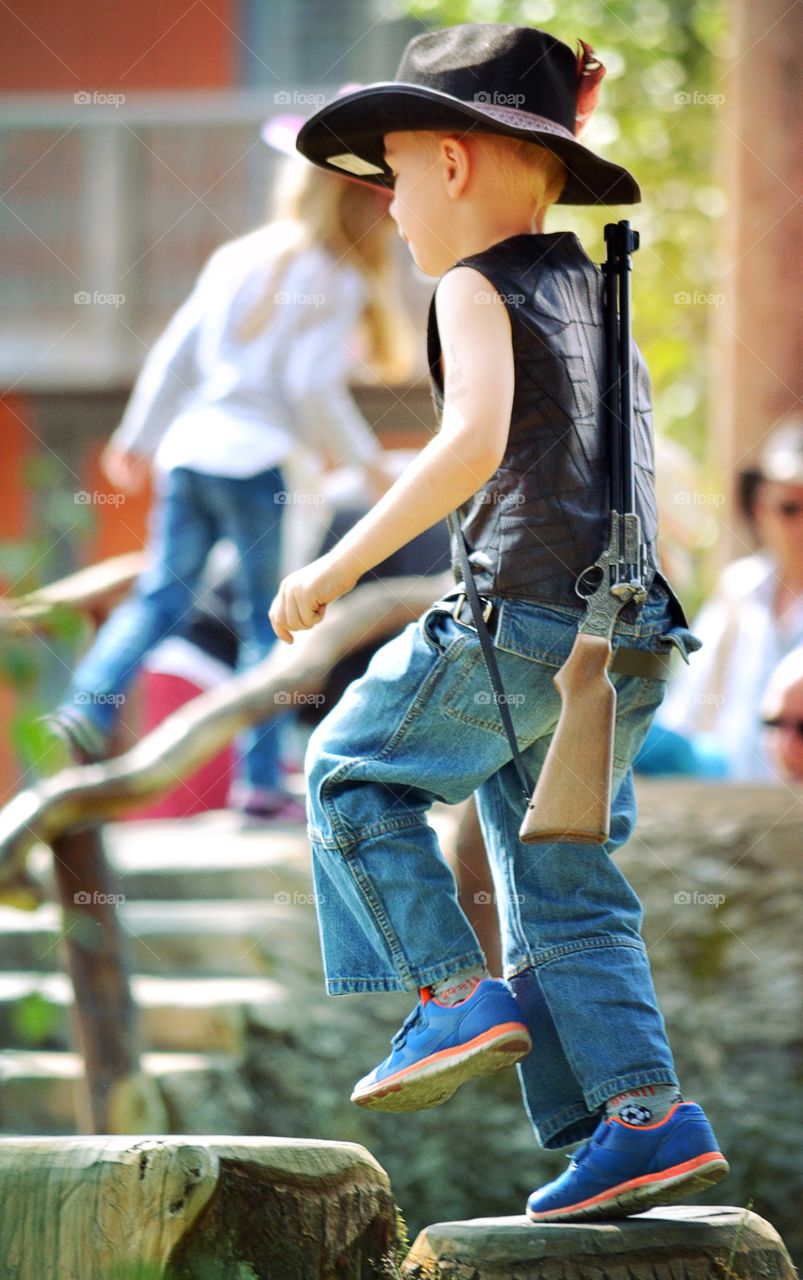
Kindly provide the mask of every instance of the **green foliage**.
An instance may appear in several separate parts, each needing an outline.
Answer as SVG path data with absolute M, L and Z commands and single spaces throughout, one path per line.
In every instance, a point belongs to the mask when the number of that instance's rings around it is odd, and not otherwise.
M 593 261 L 605 258 L 603 229 L 606 222 L 628 217 L 641 236 L 641 246 L 633 260 L 633 333 L 646 358 L 653 380 L 656 428 L 686 445 L 699 460 L 704 457 L 711 394 L 710 363 L 705 354 L 709 328 L 725 288 L 724 265 L 717 253 L 725 205 L 717 154 L 717 117 L 722 107 L 716 60 L 732 53 L 723 0 L 559 0 L 406 0 L 406 10 L 433 28 L 464 22 L 508 22 L 542 27 L 576 49 L 578 37 L 591 44 L 607 69 L 598 108 L 581 140 L 594 150 L 630 169 L 641 184 L 642 204 L 596 209 L 556 205 L 547 216 L 545 230 L 575 230 Z
M 395 1212 L 396 1228 L 396 1237 L 395 1246 L 392 1251 L 383 1256 L 378 1263 L 379 1275 L 390 1280 L 401 1280 L 402 1274 L 401 1267 L 410 1249 L 410 1243 L 407 1225 L 401 1210 L 397 1204 Z
M 49 611 L 46 625 L 33 624 L 13 633 L 0 633 L 0 681 L 10 686 L 17 696 L 17 709 L 11 720 L 10 733 L 13 748 L 22 768 L 47 774 L 66 764 L 47 730 L 36 719 L 51 699 L 50 683 L 71 666 L 72 656 L 85 642 L 89 625 L 79 610 L 60 605 Z M 36 516 L 26 539 L 0 541 L 0 579 L 8 595 L 18 600 L 62 575 L 63 542 L 76 531 L 87 534 L 93 528 L 94 518 L 88 506 L 75 501 L 74 491 L 65 489 L 63 469 L 52 455 L 43 452 L 25 460 L 19 482 L 33 494 Z
M 36 991 L 17 1002 L 12 1013 L 12 1024 L 15 1035 L 27 1045 L 42 1044 L 50 1040 L 60 1021 L 60 1008 Z

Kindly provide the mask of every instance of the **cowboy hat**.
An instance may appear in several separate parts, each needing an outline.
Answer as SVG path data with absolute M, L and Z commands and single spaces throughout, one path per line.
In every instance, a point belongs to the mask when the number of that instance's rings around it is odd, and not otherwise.
M 301 154 L 318 166 L 344 172 L 376 186 L 392 187 L 393 177 L 384 159 L 384 134 L 405 130 L 481 130 L 532 141 L 552 150 L 566 165 L 567 181 L 557 203 L 580 205 L 637 203 L 641 193 L 635 178 L 624 168 L 601 158 L 577 140 L 596 105 L 605 68 L 585 41 L 577 55 L 564 43 L 537 28 L 490 24 L 467 24 L 420 34 L 408 43 L 394 81 L 377 83 L 343 95 L 318 110 L 300 129 L 296 145 Z

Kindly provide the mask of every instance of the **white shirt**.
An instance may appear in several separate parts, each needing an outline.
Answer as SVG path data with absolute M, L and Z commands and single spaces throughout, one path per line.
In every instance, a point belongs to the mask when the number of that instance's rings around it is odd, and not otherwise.
M 271 240 L 277 232 L 270 224 L 220 247 L 206 263 L 191 293 L 148 354 L 113 442 L 141 455 L 155 454 L 154 465 L 160 472 L 183 466 L 211 475 L 247 477 L 285 462 L 298 443 L 317 453 L 323 448 L 343 463 L 365 462 L 376 456 L 380 446 L 348 392 L 347 381 L 353 361 L 348 342 L 364 306 L 364 287 L 359 271 L 316 246 L 292 257 L 278 278 L 272 279 Z M 254 305 L 268 290 L 277 298 L 263 331 L 246 343 L 235 335 Z
M 763 750 L 760 706 L 769 677 L 782 657 L 803 642 L 803 602 L 798 601 L 779 620 L 774 617 L 773 606 L 777 580 L 771 561 L 764 555 L 758 554 L 735 561 L 724 570 L 712 599 L 705 604 L 692 627 L 704 644 L 672 681 L 656 718 L 660 724 L 690 737 L 702 732 L 714 735 L 728 763 L 730 777 L 740 780 L 769 781 L 774 775 Z

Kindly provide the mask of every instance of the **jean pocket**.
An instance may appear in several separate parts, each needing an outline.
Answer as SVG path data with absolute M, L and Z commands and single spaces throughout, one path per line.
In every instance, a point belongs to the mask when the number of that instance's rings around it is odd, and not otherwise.
M 690 654 L 699 650 L 703 642 L 690 630 L 686 626 L 676 625 L 667 632 L 657 637 L 657 643 L 660 648 L 668 650 L 673 647 L 679 651 L 684 661 L 688 666 Z

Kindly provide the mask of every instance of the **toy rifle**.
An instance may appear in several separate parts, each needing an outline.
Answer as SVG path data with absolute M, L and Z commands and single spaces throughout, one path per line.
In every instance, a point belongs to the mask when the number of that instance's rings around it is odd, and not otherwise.
M 554 680 L 562 701 L 559 720 L 518 835 L 525 843 L 564 841 L 592 844 L 603 843 L 609 838 L 616 694 L 607 672 L 612 659 L 611 637 L 619 614 L 628 603 L 645 601 L 644 555 L 639 518 L 635 511 L 632 448 L 632 369 L 629 284 L 630 254 L 639 248 L 639 236 L 627 220 L 604 226 L 608 257 L 602 269 L 605 280 L 606 389 L 603 402 L 610 444 L 610 523 L 608 544 L 599 559 L 579 576 L 575 589 L 588 605 L 569 656 Z

